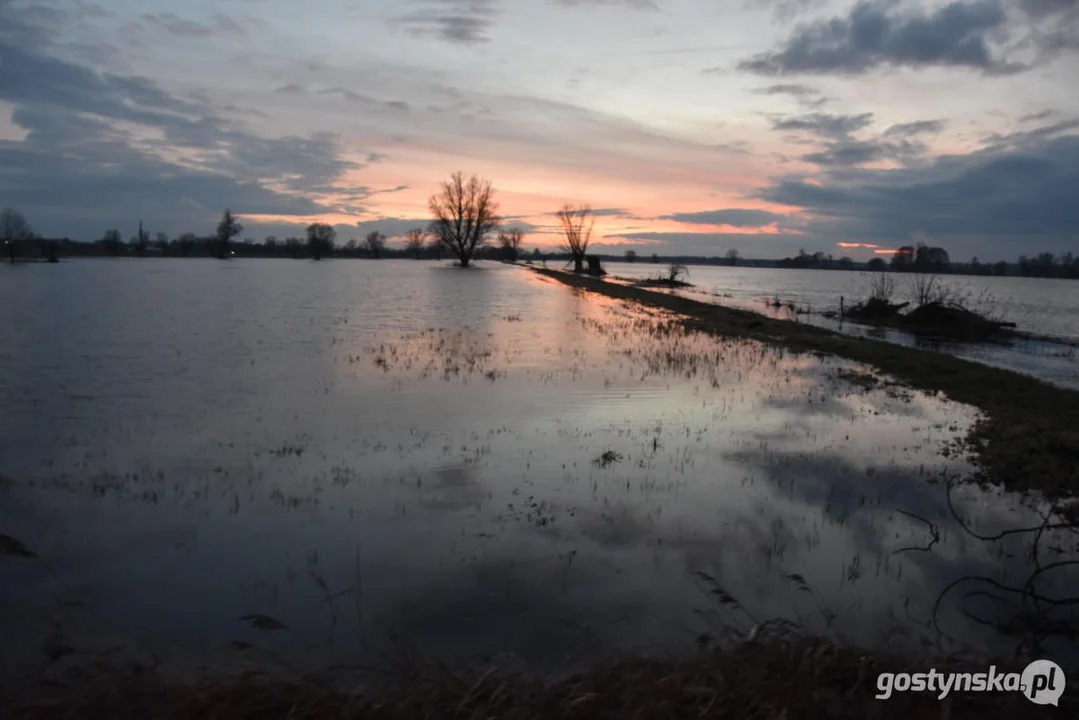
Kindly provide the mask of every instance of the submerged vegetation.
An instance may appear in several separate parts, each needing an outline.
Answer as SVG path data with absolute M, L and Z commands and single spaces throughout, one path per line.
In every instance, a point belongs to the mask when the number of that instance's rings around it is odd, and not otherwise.
M 1015 327 L 1014 323 L 975 312 L 970 309 L 969 298 L 942 280 L 941 276 L 921 273 L 908 275 L 908 295 L 912 300 L 896 303 L 897 286 L 893 275 L 875 272 L 870 278 L 867 288 L 863 291 L 864 299 L 851 306 L 844 315 L 856 321 L 874 325 L 898 328 L 919 336 L 948 341 L 987 341 L 1006 338 Z M 912 309 L 902 312 L 912 305 Z
M 724 307 L 636 287 L 608 283 L 578 275 L 536 268 L 532 270 L 572 286 L 680 313 L 686 327 L 717 335 L 755 339 L 801 352 L 825 353 L 868 364 L 917 388 L 933 393 L 940 392 L 952 400 L 975 406 L 984 414 L 968 435 L 966 444 L 978 466 L 981 479 L 1012 490 L 1022 491 L 1039 490 L 1051 497 L 1079 495 L 1079 392 L 1053 386 L 1032 377 L 944 354 L 866 338 L 853 337 L 818 327 L 767 317 L 749 311 Z

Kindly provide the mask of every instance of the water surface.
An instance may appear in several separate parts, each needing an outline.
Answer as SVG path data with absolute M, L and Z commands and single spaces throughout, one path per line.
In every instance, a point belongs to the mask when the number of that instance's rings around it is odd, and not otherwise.
M 838 313 L 841 296 L 848 306 L 868 296 L 871 273 L 867 272 L 690 265 L 687 280 L 693 287 L 670 291 L 700 301 L 738 307 L 852 334 L 874 337 L 910 346 L 917 346 L 1028 374 L 1065 387 L 1079 389 L 1079 284 L 1075 280 L 1015 277 L 940 275 L 937 280 L 976 312 L 1017 325 L 1017 329 L 1039 339 L 1016 339 L 1006 343 L 927 343 L 899 330 L 875 328 L 820 315 L 827 310 Z M 638 263 L 611 263 L 605 266 L 613 276 L 642 279 L 666 273 L 666 264 Z M 910 274 L 894 274 L 897 303 L 913 299 Z M 772 307 L 776 299 L 783 305 Z
M 579 292 L 514 267 L 484 263 L 470 271 L 413 261 L 101 261 L 6 271 L 0 289 L 3 374 L 0 379 L 0 531 L 26 542 L 38 558 L 0 557 L 0 623 L 7 674 L 46 663 L 44 648 L 68 644 L 81 656 L 122 648 L 214 666 L 248 661 L 308 668 L 370 660 L 387 650 L 463 663 L 510 654 L 532 668 L 550 670 L 622 650 L 683 651 L 698 635 L 783 617 L 857 643 L 930 642 L 1009 652 L 1020 638 L 996 627 L 1023 609 L 1018 595 L 987 600 L 977 579 L 947 592 L 932 623 L 939 594 L 964 575 L 1020 586 L 1031 573 L 1027 534 L 982 542 L 961 530 L 945 505 L 944 478 L 968 476 L 972 469 L 957 442 L 978 415 L 970 408 L 886 382 L 867 388 L 867 369 L 848 362 L 683 332 L 670 317 Z M 983 533 L 1040 522 L 1034 507 L 997 492 L 965 488 L 956 493 L 956 511 Z M 1076 576 L 1067 568 L 1039 575 L 1036 586 L 1044 595 L 1064 595 Z M 1046 533 L 1042 542 L 1055 559 L 1076 557 L 1075 535 Z M 1072 653 L 1070 644 L 1050 639 L 1054 653 Z

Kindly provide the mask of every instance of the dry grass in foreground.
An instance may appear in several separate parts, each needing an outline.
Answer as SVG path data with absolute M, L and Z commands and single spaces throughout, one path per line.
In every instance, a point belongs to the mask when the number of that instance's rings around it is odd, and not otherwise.
M 957 693 L 940 702 L 933 693 L 896 693 L 888 700 L 876 700 L 876 673 L 951 669 L 984 672 L 984 665 L 929 659 L 913 662 L 900 657 L 839 647 L 821 639 L 766 634 L 727 650 L 703 649 L 682 660 L 622 659 L 564 679 L 544 681 L 497 669 L 461 676 L 430 668 L 396 674 L 392 682 L 358 671 L 348 690 L 344 684 L 310 679 L 286 682 L 250 675 L 189 685 L 170 683 L 149 672 L 106 673 L 72 686 L 41 686 L 0 698 L 0 719 L 107 718 L 111 720 L 192 719 L 215 720 L 293 718 L 514 718 L 618 718 L 859 718 L 1002 718 L 1075 717 L 1079 706 L 1074 678 L 1059 707 L 1034 705 L 1018 693 Z M 1020 671 L 1025 662 L 999 668 L 1003 671 Z

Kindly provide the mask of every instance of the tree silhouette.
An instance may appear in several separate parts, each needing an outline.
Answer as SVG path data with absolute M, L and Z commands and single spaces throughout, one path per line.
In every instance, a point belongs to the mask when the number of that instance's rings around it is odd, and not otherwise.
M 333 249 L 336 233 L 332 226 L 324 223 L 312 223 L 307 228 L 307 240 L 309 252 L 314 260 L 321 260 L 322 256 L 330 254 Z
M 415 259 L 419 260 L 425 246 L 426 232 L 421 228 L 415 228 L 406 232 L 405 237 L 405 246 L 407 250 L 413 254 Z
M 105 232 L 101 242 L 103 247 L 108 254 L 113 255 L 117 255 L 121 249 L 122 243 L 120 231 L 115 229 L 110 229 Z
M 382 254 L 385 249 L 386 243 L 386 237 L 381 233 L 377 231 L 371 231 L 365 237 L 365 244 L 369 253 L 373 259 L 378 259 Z
M 574 273 L 584 273 L 583 261 L 586 253 L 595 219 L 588 205 L 573 206 L 567 203 L 556 213 L 562 227 L 563 241 L 563 249 L 570 254 L 574 263 Z
M 625 251 L 625 260 L 630 263 L 634 263 L 637 259 L 637 253 L 633 249 Z
M 499 234 L 498 241 L 509 259 L 513 261 L 517 261 L 519 254 L 519 250 L 523 240 L 524 234 L 519 228 L 512 228 L 507 231 Z
M 891 269 L 901 271 L 909 269 L 913 261 L 915 250 L 914 246 L 902 246 L 893 254 L 890 263 Z
M 726 256 L 727 261 L 730 266 L 736 266 L 739 256 L 739 250 L 731 248 L 727 251 Z
M 498 227 L 500 220 L 497 215 L 498 205 L 490 182 L 473 175 L 466 181 L 462 172 L 454 172 L 449 181 L 442 182 L 440 192 L 429 197 L 429 206 L 433 219 L 429 230 L 441 245 L 456 255 L 462 268 L 468 267 L 475 251 L 486 242 L 487 235 Z
M 10 262 L 13 263 L 19 247 L 22 241 L 32 238 L 34 233 L 32 229 L 21 212 L 9 207 L 0 212 L 0 235 Z
M 243 227 L 238 221 L 239 216 L 234 216 L 229 209 L 226 209 L 218 225 L 214 241 L 214 246 L 215 256 L 219 259 L 224 259 L 228 257 L 229 251 L 229 244 L 232 238 L 242 233 Z
M 295 237 L 290 237 L 285 240 L 285 245 L 288 250 L 289 254 L 292 259 L 298 259 L 299 254 L 302 243 L 300 239 Z

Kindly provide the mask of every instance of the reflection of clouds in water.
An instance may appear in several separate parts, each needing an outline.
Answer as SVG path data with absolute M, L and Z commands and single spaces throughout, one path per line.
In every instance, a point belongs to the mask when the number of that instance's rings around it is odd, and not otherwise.
M 429 488 L 417 487 L 423 491 L 420 504 L 428 509 L 447 510 L 455 510 L 467 508 L 479 508 L 491 496 L 480 481 L 474 464 L 463 464 L 443 465 L 432 469 L 433 481 Z
M 136 508 L 144 527 L 197 526 L 199 542 L 181 554 L 167 537 L 109 522 L 86 528 L 91 547 L 113 548 L 128 538 L 142 559 L 118 576 L 99 553 L 84 571 L 106 585 L 113 616 L 129 621 L 128 603 L 177 615 L 191 634 L 212 637 L 236 614 L 264 609 L 320 639 L 330 621 L 321 590 L 304 575 L 303 553 L 319 550 L 319 571 L 334 592 L 358 585 L 368 629 L 395 627 L 419 647 L 456 653 L 512 651 L 551 663 L 580 648 L 684 643 L 695 608 L 715 607 L 690 574 L 698 569 L 711 573 L 756 616 L 819 617 L 823 601 L 850 635 L 873 640 L 899 621 L 906 596 L 921 609 L 959 572 L 1023 572 L 1022 543 L 1010 543 L 1012 558 L 957 532 L 945 514 L 942 488 L 925 480 L 943 468 L 966 469 L 960 457 L 939 458 L 936 442 L 954 432 L 933 425 L 969 422 L 969 409 L 914 393 L 911 403 L 835 378 L 836 370 L 856 366 L 746 341 L 684 333 L 663 311 L 649 311 L 562 287 L 510 268 L 475 273 L 389 262 L 338 266 L 312 302 L 292 271 L 273 278 L 288 290 L 251 309 L 266 350 L 252 367 L 221 365 L 197 343 L 159 361 L 160 385 L 140 387 L 141 396 L 98 395 L 86 401 L 110 428 L 90 466 L 43 469 L 33 451 L 18 460 L 45 473 L 125 472 L 128 447 L 141 451 L 140 464 L 163 471 L 161 505 Z M 173 377 L 199 378 L 199 412 L 174 425 L 170 416 L 123 411 L 165 404 L 180 384 Z M 963 505 L 987 524 L 1013 522 L 1014 499 L 992 500 L 973 493 Z M 894 512 L 902 508 L 939 525 L 943 538 L 930 553 L 893 551 L 928 541 L 928 527 Z M 351 596 L 342 596 L 337 629 L 348 628 Z M 623 459 L 602 469 L 592 461 L 608 448 Z M 804 574 L 814 593 L 794 589 L 788 573 Z M 56 432 L 82 433 L 81 425 L 58 418 Z M 174 585 L 185 587 L 186 608 L 168 595 Z M 64 578 L 42 578 L 42 598 Z M 459 309 L 482 308 L 479 326 Z M 131 483 L 133 491 L 150 488 L 145 476 Z M 261 591 L 238 593 L 240 579 Z M 443 380 L 446 364 L 462 372 Z M 103 501 L 86 495 L 71 505 Z M 281 578 L 298 566 L 298 581 Z M 992 632 L 974 627 L 979 642 Z M 383 266 L 402 274 L 382 278 Z

